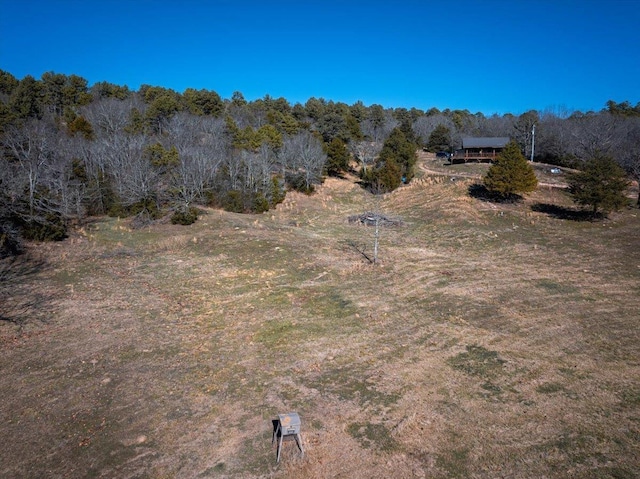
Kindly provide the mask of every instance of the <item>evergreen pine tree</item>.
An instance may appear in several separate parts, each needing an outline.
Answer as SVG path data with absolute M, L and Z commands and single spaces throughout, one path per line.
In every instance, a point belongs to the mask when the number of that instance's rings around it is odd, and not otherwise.
M 618 165 L 612 157 L 598 153 L 587 162 L 583 171 L 571 174 L 568 179 L 571 194 L 575 202 L 582 206 L 590 207 L 593 217 L 597 216 L 599 212 L 606 214 L 611 211 L 616 211 L 629 203 L 625 193 L 628 183 L 625 171 Z
M 452 145 L 451 134 L 449 128 L 442 124 L 440 124 L 432 131 L 429 137 L 427 144 L 427 150 L 431 152 L 445 151 L 448 152 L 451 150 L 451 143 Z
M 339 176 L 349 168 L 349 158 L 350 160 L 349 152 L 344 142 L 338 138 L 334 138 L 327 147 L 327 164 L 326 162 L 327 174 L 330 176 Z
M 531 192 L 536 189 L 538 182 L 532 167 L 523 156 L 517 143 L 512 140 L 498 156 L 493 164 L 492 164 L 484 178 L 484 184 L 488 191 L 504 198 L 512 197 Z
M 364 179 L 370 189 L 374 190 L 379 193 L 383 193 L 392 191 L 398 187 L 404 182 L 408 182 L 413 178 L 416 159 L 416 145 L 408 141 L 401 129 L 395 128 L 391 133 L 385 142 L 381 151 L 375 168 L 367 171 L 367 175 Z

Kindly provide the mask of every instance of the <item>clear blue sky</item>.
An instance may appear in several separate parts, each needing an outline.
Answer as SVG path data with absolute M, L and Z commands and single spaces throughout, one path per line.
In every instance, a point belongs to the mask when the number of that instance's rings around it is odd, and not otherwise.
M 377 103 L 387 107 L 468 109 L 490 114 L 560 107 L 584 111 L 602 109 L 607 100 L 628 101 L 635 105 L 640 99 L 640 0 L 381 1 L 373 0 L 0 0 L 0 68 L 20 78 L 28 74 L 38 78 L 46 71 L 84 76 L 90 83 L 106 81 L 136 89 L 143 83 L 184 91 L 187 87 L 214 90 L 227 99 L 236 90 L 251 100 L 269 95 L 303 103 L 310 97 L 352 103 L 361 100 L 367 105 Z

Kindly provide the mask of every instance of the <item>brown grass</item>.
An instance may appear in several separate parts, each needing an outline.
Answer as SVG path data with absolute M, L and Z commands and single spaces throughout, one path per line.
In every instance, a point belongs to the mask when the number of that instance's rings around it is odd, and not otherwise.
M 32 274 L 12 277 L 16 287 L 10 305 L 29 305 L 28 296 L 38 292 L 43 298 L 20 325 L 1 323 L 0 431 L 6 442 L 0 450 L 0 477 L 310 477 L 443 477 L 601 478 L 636 477 L 640 468 L 640 375 L 638 367 L 640 260 L 638 210 L 628 210 L 596 223 L 560 219 L 530 209 L 536 202 L 571 207 L 561 190 L 542 188 L 520 204 L 495 204 L 470 197 L 467 190 L 474 180 L 426 176 L 377 201 L 350 180 L 329 179 L 315 195 L 290 194 L 278 210 L 255 216 L 210 211 L 193 226 L 160 225 L 131 232 L 124 221 L 105 219 L 88 226 L 66 243 L 33 246 L 47 262 Z M 404 221 L 402 226 L 382 230 L 379 265 L 373 266 L 347 245 L 349 241 L 373 244 L 373 228 L 347 223 L 350 215 L 377 210 Z M 286 443 L 279 466 L 271 442 L 271 419 L 292 409 L 301 415 L 306 456 L 300 458 L 293 443 Z

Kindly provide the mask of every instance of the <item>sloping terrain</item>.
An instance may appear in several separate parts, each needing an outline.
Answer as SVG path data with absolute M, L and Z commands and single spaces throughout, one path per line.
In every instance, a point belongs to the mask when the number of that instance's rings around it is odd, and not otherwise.
M 90 223 L 62 244 L 32 245 L 28 259 L 40 262 L 31 270 L 6 263 L 12 294 L 6 305 L 21 309 L 22 325 L 0 323 L 0 430 L 5 441 L 0 451 L 0 477 L 204 478 L 225 477 L 362 477 L 450 477 L 595 478 L 637 477 L 640 469 L 640 372 L 639 365 L 640 255 L 638 210 L 629 209 L 597 223 L 559 219 L 531 206 L 547 204 L 571 207 L 561 190 L 542 188 L 521 204 L 497 205 L 468 195 L 472 180 L 425 176 L 383 198 L 373 198 L 350 180 L 329 179 L 313 197 L 292 193 L 277 210 L 260 215 L 241 215 L 211 210 L 192 226 L 159 225 L 132 231 L 125 220 L 106 218 Z M 278 466 L 271 440 L 273 418 L 288 410 L 300 413 L 306 455 L 300 458 L 292 442 L 286 443 Z M 379 265 L 369 264 L 355 247 L 372 251 L 374 228 L 347 222 L 349 216 L 376 210 L 403 223 L 380 231 Z

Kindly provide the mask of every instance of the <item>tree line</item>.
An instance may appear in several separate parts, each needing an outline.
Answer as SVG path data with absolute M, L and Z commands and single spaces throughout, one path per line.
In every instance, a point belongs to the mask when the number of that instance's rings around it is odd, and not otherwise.
M 510 136 L 527 156 L 531 153 L 533 124 L 535 129 L 535 159 L 558 165 L 578 167 L 596 154 L 609 154 L 634 177 L 640 176 L 640 105 L 610 102 L 599 112 L 532 111 L 519 115 L 485 115 L 464 110 L 385 108 L 380 105 L 348 104 L 317 98 L 293 105 L 284 98 L 266 97 L 248 102 L 239 91 L 226 100 L 214 91 L 188 88 L 183 93 L 159 86 L 143 85 L 136 91 L 104 81 L 90 86 L 81 76 L 47 72 L 39 79 L 29 76 L 19 79 L 0 69 L 0 246 L 4 253 L 20 249 L 20 237 L 32 239 L 63 239 L 69 226 L 96 215 L 132 216 L 139 225 L 170 213 L 173 222 L 187 224 L 197 220 L 198 205 L 217 206 L 233 212 L 264 212 L 277 205 L 291 188 L 311 194 L 327 175 L 339 176 L 349 172 L 359 175 L 364 187 L 375 193 L 388 192 L 412 180 L 417 147 L 450 150 L 460 147 L 462 136 Z

